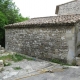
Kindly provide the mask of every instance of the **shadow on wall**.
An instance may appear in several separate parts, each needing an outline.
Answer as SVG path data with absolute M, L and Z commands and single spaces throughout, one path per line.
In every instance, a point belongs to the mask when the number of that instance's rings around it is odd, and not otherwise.
M 2 28 L 0 28 L 0 45 L 3 47 L 5 47 L 5 30 Z

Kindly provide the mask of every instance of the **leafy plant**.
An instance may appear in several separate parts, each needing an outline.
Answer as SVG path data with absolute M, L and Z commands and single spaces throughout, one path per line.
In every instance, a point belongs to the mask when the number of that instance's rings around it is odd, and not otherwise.
M 10 24 L 12 24 L 18 22 L 24 21 L 29 19 L 27 16 L 26 18 L 21 15 L 21 13 L 19 13 L 19 8 L 16 7 L 15 3 L 11 0 L 0 0 L 0 45 L 4 46 L 5 44 L 5 33 L 4 26 Z

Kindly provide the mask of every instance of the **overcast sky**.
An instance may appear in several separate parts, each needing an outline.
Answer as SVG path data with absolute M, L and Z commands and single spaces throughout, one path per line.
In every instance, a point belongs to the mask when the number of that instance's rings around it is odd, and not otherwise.
M 14 3 L 15 1 L 16 6 L 20 9 L 20 13 L 23 15 L 21 16 L 33 18 L 36 17 L 41 17 L 50 16 L 54 16 L 55 14 L 56 5 L 62 4 L 73 0 L 13 0 Z

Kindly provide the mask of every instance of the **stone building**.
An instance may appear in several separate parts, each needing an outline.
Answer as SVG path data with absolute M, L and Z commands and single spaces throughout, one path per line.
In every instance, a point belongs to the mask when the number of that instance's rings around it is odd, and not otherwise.
M 79 17 L 80 19 L 80 14 L 68 15 L 61 15 L 61 14 L 58 16 L 43 17 L 39 18 L 33 18 L 27 21 L 16 23 L 8 25 L 5 26 L 5 48 L 8 50 L 10 50 L 25 54 L 27 54 L 27 55 L 43 59 L 52 59 L 57 58 L 65 60 L 67 60 L 68 63 L 71 64 L 74 62 L 75 62 L 76 59 L 75 59 L 78 54 L 77 51 L 79 50 L 80 46 L 80 36 L 79 38 L 80 32 L 80 22 Z M 73 2 L 75 2 L 74 0 Z
M 76 0 L 63 4 L 56 6 L 56 12 L 54 12 L 58 15 L 69 15 L 76 14 L 80 14 L 80 0 Z

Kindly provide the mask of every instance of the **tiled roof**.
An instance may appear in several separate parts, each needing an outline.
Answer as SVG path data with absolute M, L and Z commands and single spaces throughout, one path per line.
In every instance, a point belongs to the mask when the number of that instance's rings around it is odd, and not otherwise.
M 57 16 L 43 17 L 37 18 L 33 18 L 29 20 L 17 23 L 7 25 L 4 27 L 9 27 L 14 26 L 12 27 L 19 26 L 32 25 L 36 25 L 49 24 L 55 24 L 53 25 L 58 24 L 67 24 L 68 23 L 69 24 L 74 23 L 79 20 L 80 20 L 80 14 L 75 14 L 77 15 L 65 15 Z

